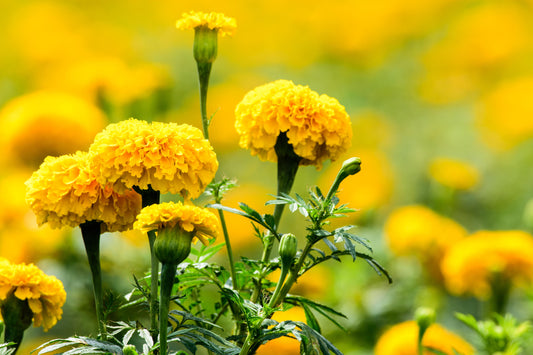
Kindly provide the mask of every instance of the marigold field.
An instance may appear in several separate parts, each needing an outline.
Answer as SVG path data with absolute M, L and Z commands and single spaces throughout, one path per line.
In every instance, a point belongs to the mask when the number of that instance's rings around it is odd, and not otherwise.
M 229 275 L 225 283 L 255 303 L 281 308 L 278 292 L 310 298 L 336 313 L 309 315 L 309 308 L 295 306 L 263 317 L 277 325 L 287 321 L 307 322 L 345 355 L 496 354 L 486 339 L 502 335 L 501 355 L 533 354 L 533 210 L 533 0 L 353 0 L 159 1 L 0 0 L 0 307 L 3 315 L 13 302 L 26 302 L 32 317 L 17 354 L 25 354 L 52 339 L 101 333 L 100 310 L 110 325 L 123 320 L 148 328 L 148 303 L 136 313 L 122 306 L 132 299 L 134 284 L 154 268 L 147 233 L 156 229 L 160 241 L 172 227 L 187 235 L 193 250 L 222 243 L 227 232 L 233 251 L 223 247 L 209 259 Z M 360 157 L 360 169 L 344 176 L 336 196 L 356 212 L 328 220 L 323 229 L 341 231 L 345 225 L 355 225 L 355 247 L 344 239 L 347 257 L 318 264 L 299 278 L 289 273 L 285 290 L 275 284 L 285 282 L 285 254 L 289 264 L 302 254 L 309 217 L 298 199 L 280 201 L 276 169 L 284 158 L 296 160 L 291 196 L 307 196 L 317 185 L 325 194 L 352 157 Z M 298 255 L 280 248 L 276 267 L 249 296 L 244 275 L 233 266 L 264 257 L 269 233 L 260 230 L 271 217 L 282 232 L 297 237 Z M 296 334 L 262 343 L 230 338 L 244 354 L 314 354 Z M 104 311 L 99 308 L 84 245 L 90 222 L 98 220 Z M 197 66 L 204 58 L 211 71 L 206 107 L 201 106 Z M 200 27 L 215 31 L 214 53 L 198 50 Z M 224 177 L 235 181 L 219 200 L 210 183 Z M 232 326 L 228 307 L 214 317 L 230 335 Z M 188 284 L 169 288 L 176 295 L 197 295 Z M 235 213 L 242 201 L 265 219 L 251 224 L 248 206 Z M 376 272 L 352 250 L 370 255 L 379 265 Z M 474 331 L 473 318 L 486 326 L 485 338 Z M 158 205 L 148 206 L 146 192 L 156 190 Z M 206 312 L 219 311 L 217 302 L 205 303 Z M 218 294 L 214 287 L 202 294 L 209 300 Z M 206 21 L 193 11 L 214 12 Z M 319 248 L 336 253 L 327 239 Z M 217 353 L 200 347 L 197 354 Z M 428 329 L 419 340 L 419 329 Z M 277 243 L 271 255 L 278 256 Z M 290 146 L 290 154 L 279 149 Z

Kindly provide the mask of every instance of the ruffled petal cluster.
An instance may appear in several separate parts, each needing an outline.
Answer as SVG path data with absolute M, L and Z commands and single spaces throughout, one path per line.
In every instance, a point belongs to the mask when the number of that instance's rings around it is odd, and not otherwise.
M 102 232 L 130 230 L 141 207 L 141 196 L 131 189 L 119 194 L 114 191 L 110 185 L 103 186 L 97 180 L 96 176 L 90 166 L 89 152 L 77 152 L 76 154 L 57 157 L 47 157 L 38 170 L 33 173 L 31 177 L 26 183 L 26 200 L 36 215 L 38 224 L 48 223 L 52 228 L 59 228 L 65 226 L 75 227 L 87 221 L 97 220 L 102 222 Z
M 166 228 L 173 228 L 177 225 L 181 229 L 187 232 L 194 232 L 196 237 L 205 243 L 206 238 L 216 238 L 220 230 L 220 224 L 218 218 L 210 210 L 192 205 L 170 202 L 166 203 L 156 204 L 148 206 L 142 209 L 134 225 L 134 229 L 145 230 L 150 230 Z
M 418 355 L 418 324 L 414 321 L 407 321 L 395 325 L 390 328 L 379 338 L 374 350 L 374 355 Z M 437 324 L 432 324 L 427 330 L 424 336 L 422 344 L 424 346 L 438 350 L 447 355 L 453 355 L 457 353 L 464 355 L 474 354 L 474 350 L 472 346 L 459 336 L 449 331 L 443 327 Z M 432 354 L 432 352 L 424 351 L 424 355 Z
M 5 144 L 4 148 L 9 156 L 30 166 L 35 167 L 39 165 L 47 155 L 56 156 L 73 153 L 87 148 L 95 136 L 105 125 L 106 120 L 103 112 L 94 105 L 76 96 L 52 91 L 38 91 L 14 99 L 8 102 L 0 113 L 0 123 L 2 127 L 0 134 L 0 144 Z
M 181 18 L 176 23 L 176 27 L 181 30 L 186 29 L 194 29 L 200 26 L 204 26 L 212 30 L 216 30 L 222 37 L 227 35 L 232 36 L 236 29 L 236 19 L 228 17 L 221 13 L 212 12 L 208 13 L 191 11 L 188 13 L 183 13 Z
M 53 276 L 49 276 L 33 264 L 12 264 L 4 258 L 0 259 L 0 305 L 11 293 L 20 300 L 27 300 L 30 308 L 33 313 L 33 323 L 34 327 L 42 326 L 45 331 L 53 327 L 62 316 L 62 307 L 66 299 L 66 293 L 60 280 Z
M 200 130 L 187 124 L 181 124 L 156 122 L 150 123 L 132 118 L 115 124 L 111 124 L 103 131 L 97 135 L 89 150 L 92 157 L 92 165 L 101 184 L 111 184 L 115 190 L 120 192 L 136 186 L 142 189 L 146 189 L 150 186 L 162 193 L 176 193 L 188 198 L 198 197 L 212 180 L 218 168 L 218 162 L 214 151 L 208 140 L 204 139 Z
M 514 285 L 521 286 L 530 286 L 533 282 L 533 236 L 527 232 L 515 230 L 508 231 L 479 231 L 453 245 L 447 252 L 442 260 L 441 267 L 446 286 L 453 294 L 471 294 L 484 299 L 491 294 L 491 282 L 495 276 L 504 278 Z
M 322 167 L 322 162 L 328 159 L 335 160 L 351 146 L 352 133 L 351 122 L 344 108 L 337 100 L 326 95 L 320 95 L 306 86 L 296 85 L 291 81 L 279 80 L 258 87 L 246 94 L 242 101 L 237 106 L 235 112 L 236 118 L 235 127 L 240 137 L 239 143 L 242 148 L 250 149 L 252 155 L 257 155 L 263 160 L 276 161 L 277 157 L 274 148 L 278 137 L 281 133 L 285 133 L 296 154 L 302 158 L 300 165 L 314 165 L 318 168 Z

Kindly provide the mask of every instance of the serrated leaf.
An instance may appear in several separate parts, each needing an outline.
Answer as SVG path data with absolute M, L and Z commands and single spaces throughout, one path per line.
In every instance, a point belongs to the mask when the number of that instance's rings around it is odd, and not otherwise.
M 316 318 L 308 306 L 304 303 L 301 303 L 303 310 L 304 308 L 304 312 L 306 319 L 306 323 L 313 329 L 320 333 L 321 333 L 321 329 L 317 319 Z
M 262 219 L 261 215 L 258 212 L 247 205 L 245 203 L 239 202 L 239 206 L 246 214 L 254 219 L 261 221 Z
M 123 344 L 126 345 L 130 343 L 128 342 L 132 339 L 131 338 L 135 332 L 135 329 L 129 329 L 125 334 L 123 338 Z
M 296 203 L 292 203 L 289 205 L 289 209 L 291 212 L 295 212 L 299 207 L 298 203 L 294 202 Z
M 357 253 L 353 244 L 349 238 L 344 237 L 344 243 L 345 249 L 349 251 L 352 257 L 353 261 L 355 261 L 357 257 Z

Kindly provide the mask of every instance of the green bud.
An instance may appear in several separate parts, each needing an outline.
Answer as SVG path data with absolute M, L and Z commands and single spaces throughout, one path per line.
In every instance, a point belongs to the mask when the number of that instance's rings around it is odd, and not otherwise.
M 214 62 L 217 56 L 218 40 L 218 31 L 215 29 L 210 29 L 206 26 L 199 26 L 195 28 L 195 34 L 193 48 L 193 52 L 195 60 L 199 63 L 210 63 Z
M 287 233 L 289 234 L 284 234 L 281 238 L 279 246 L 279 254 L 281 258 L 282 267 L 290 267 L 296 255 L 297 251 L 297 238 L 293 234 Z
M 422 336 L 429 327 L 435 322 L 436 316 L 434 309 L 429 308 L 425 307 L 419 307 L 415 312 L 415 319 L 419 327 L 419 331 L 421 335 Z
M 353 175 L 357 173 L 361 170 L 361 159 L 358 157 L 353 157 L 344 161 L 341 169 L 340 173 L 346 175 L 346 176 Z
M 27 300 L 21 300 L 18 298 L 11 292 L 1 304 L 1 314 L 3 318 L 5 326 L 4 342 L 8 343 L 12 342 L 15 343 L 14 348 L 17 349 L 21 342 L 25 331 L 32 323 L 33 313 L 30 308 Z
M 154 243 L 154 252 L 159 261 L 164 264 L 179 264 L 187 258 L 191 250 L 191 243 L 195 233 L 193 232 L 189 232 L 182 230 L 178 225 L 172 228 L 164 228 L 158 231 L 158 234 Z
M 131 345 L 126 345 L 123 349 L 123 354 L 126 355 L 138 355 L 138 351 L 137 353 L 135 346 Z

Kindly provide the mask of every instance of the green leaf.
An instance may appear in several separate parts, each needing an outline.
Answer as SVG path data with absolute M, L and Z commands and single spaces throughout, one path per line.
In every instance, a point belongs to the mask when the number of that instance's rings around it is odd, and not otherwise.
M 321 333 L 321 329 L 317 319 L 316 318 L 309 307 L 304 303 L 301 303 L 302 307 L 304 310 L 305 315 L 306 319 L 306 323 L 313 329 L 320 333 Z

